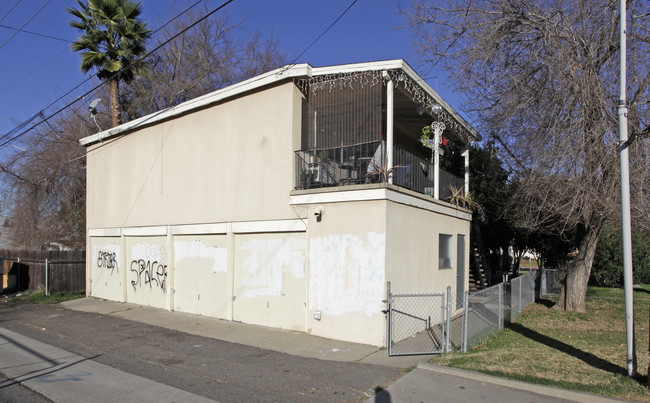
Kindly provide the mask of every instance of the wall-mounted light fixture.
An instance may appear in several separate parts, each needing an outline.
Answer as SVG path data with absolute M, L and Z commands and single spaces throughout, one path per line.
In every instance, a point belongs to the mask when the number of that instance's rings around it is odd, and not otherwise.
M 96 120 L 97 108 L 99 104 L 102 100 L 101 98 L 97 98 L 91 102 L 88 108 L 91 115 L 96 125 L 100 131 L 102 130 L 100 126 L 98 124 Z
M 324 208 L 321 204 L 321 206 L 317 206 L 314 211 L 314 214 L 316 217 L 317 222 L 319 222 L 322 220 L 322 216 L 324 213 Z

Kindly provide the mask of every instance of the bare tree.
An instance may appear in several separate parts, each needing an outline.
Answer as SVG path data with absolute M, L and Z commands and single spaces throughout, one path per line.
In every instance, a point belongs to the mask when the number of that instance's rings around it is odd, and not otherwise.
M 11 229 L 15 246 L 19 246 L 31 249 L 55 247 L 82 248 L 85 242 L 85 151 L 78 140 L 97 131 L 95 124 L 90 120 L 86 108 L 79 108 L 57 117 L 40 126 L 22 141 L 12 144 L 11 153 L 6 149 L 5 157 L 0 165 L 0 171 L 3 175 L 3 184 L 6 188 L 7 201 L 10 207 Z M 111 119 L 109 115 L 105 114 L 101 123 L 109 128 Z
M 500 143 L 502 152 L 520 183 L 515 196 L 521 217 L 529 229 L 558 234 L 575 241 L 577 250 L 567 269 L 559 301 L 559 308 L 584 312 L 586 289 L 599 236 L 604 224 L 618 217 L 620 192 L 619 187 L 617 117 L 616 113 L 619 46 L 618 1 L 519 0 L 415 1 L 405 13 L 419 43 L 422 57 L 427 65 L 441 67 L 448 71 L 458 92 L 466 97 L 466 107 L 479 129 Z M 630 131 L 641 134 L 630 147 L 634 212 L 637 224 L 648 225 L 648 90 L 650 78 L 647 56 L 650 46 L 650 2 L 628 1 L 628 45 L 629 81 Z
M 98 107 L 97 126 L 86 109 L 92 98 L 110 99 L 110 86 L 103 86 L 90 97 L 43 124 L 7 147 L 0 161 L 0 184 L 5 187 L 5 198 L 15 245 L 30 248 L 39 248 L 54 244 L 66 247 L 82 247 L 85 243 L 85 149 L 78 143 L 80 139 L 112 126 L 112 116 L 105 103 Z M 161 48 L 145 61 L 148 68 L 140 71 L 141 75 L 121 87 L 121 101 L 125 117 L 129 120 L 172 106 L 282 65 L 286 59 L 273 36 L 265 38 L 258 32 L 248 34 L 237 24 L 232 24 L 227 16 L 205 20 Z M 190 11 L 159 32 L 158 42 L 160 45 L 201 17 Z
M 279 48 L 277 41 L 272 34 L 265 38 L 259 30 L 251 34 L 243 30 L 241 23 L 232 23 L 227 14 L 218 14 L 201 22 L 158 50 L 147 63 L 148 69 L 140 76 L 126 86 L 122 99 L 129 120 L 137 117 L 173 106 L 281 66 L 286 63 L 287 57 Z M 158 43 L 162 44 L 197 20 L 206 10 L 198 13 L 191 10 L 162 30 L 158 37 Z

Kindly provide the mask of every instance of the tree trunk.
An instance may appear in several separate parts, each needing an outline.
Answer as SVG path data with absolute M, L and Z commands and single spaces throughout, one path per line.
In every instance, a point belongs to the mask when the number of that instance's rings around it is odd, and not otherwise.
M 567 311 L 582 312 L 586 311 L 585 299 L 586 295 L 587 287 L 599 238 L 601 227 L 600 225 L 596 228 L 589 228 L 580 244 L 578 255 L 571 261 L 569 266 L 566 271 L 564 280 L 562 284 L 558 301 L 557 308 Z
M 112 127 L 116 127 L 122 123 L 120 102 L 119 95 L 119 79 L 115 77 L 110 80 L 111 111 L 112 123 Z

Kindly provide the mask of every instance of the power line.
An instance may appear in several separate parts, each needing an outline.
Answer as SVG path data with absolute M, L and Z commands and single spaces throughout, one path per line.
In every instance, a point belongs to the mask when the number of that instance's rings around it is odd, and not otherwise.
M 46 110 L 92 79 L 94 77 L 90 76 L 70 90 L 51 103 L 39 112 L 41 114 Z M 204 0 L 199 0 L 171 19 L 154 31 L 154 34 L 158 32 L 163 28 L 203 1 Z M 33 32 L 28 31 L 7 26 L 0 24 L 1 27 L 12 29 L 23 32 L 67 42 L 71 43 L 73 42 L 67 40 Z M 17 130 L 15 128 L 8 133 L 0 137 L 1 140 L 7 137 Z M 22 0 L 19 0 L 3 18 L 4 19 Z M 33 126 L 34 127 L 46 121 L 44 120 Z M 39 69 L 46 64 L 50 62 L 48 61 L 39 67 Z M 1 91 L 4 91 L 10 87 L 8 87 Z M 30 75 L 30 72 L 26 77 Z M 39 70 L 37 69 L 33 71 Z
M 113 75 L 93 88 L 48 116 L 43 118 L 43 120 L 31 126 L 27 129 L 1 143 L 0 144 L 0 148 L 2 148 L 13 141 L 22 136 L 41 124 L 46 122 L 50 119 L 93 92 L 110 82 L 111 78 L 120 74 L 125 70 L 129 68 L 133 65 L 141 62 L 152 54 L 190 29 L 222 9 L 234 1 L 235 0 L 228 0 L 221 5 L 165 41 L 155 48 L 137 60 L 129 64 L 113 74 Z M 84 84 L 93 77 L 90 77 L 44 108 L 41 112 L 49 108 L 66 96 Z M 14 130 L 0 137 L 0 140 L 4 139 L 16 131 Z M 199 3 L 198 2 L 193 5 L 190 8 Z M 186 9 L 183 13 L 187 11 Z
M 18 0 L 8 12 L 1 18 L 0 17 L 0 22 L 4 20 L 21 2 L 23 0 Z
M 35 124 L 24 132 L 10 139 L 6 142 L 0 144 L 0 148 L 41 124 L 48 121 L 52 117 L 84 97 L 102 86 L 105 82 L 102 83 L 83 95 L 56 112 L 46 118 L 43 116 L 43 112 L 67 96 L 92 79 L 94 76 L 90 76 L 54 101 L 40 111 L 39 113 L 44 120 Z M 164 27 L 195 6 L 203 0 L 199 0 L 163 25 L 154 32 L 157 32 Z M 0 140 L 5 139 L 16 131 L 16 128 L 6 134 L 0 137 Z M 153 52 L 150 52 L 141 59 L 143 59 L 151 54 Z M 123 70 L 131 66 L 130 65 L 123 68 Z
M 0 89 L 0 95 L 6 91 L 10 89 L 19 84 L 28 77 L 32 75 L 50 63 L 66 51 L 70 50 L 65 48 L 64 48 L 55 55 L 32 70 L 19 79 L 15 80 L 12 80 L 12 83 L 4 88 Z
M 170 20 L 161 26 L 153 32 L 154 35 L 168 25 L 194 7 L 204 0 L 198 0 L 180 13 L 175 17 Z
M 51 0 L 47 0 L 44 5 L 40 7 L 22 26 L 1 45 L 0 44 L 0 49 L 1 49 L 12 39 L 16 36 L 19 31 L 23 28 L 34 18 L 49 4 Z
M 314 40 L 288 65 L 287 66 L 287 70 L 295 65 L 296 61 L 304 54 L 317 42 L 335 25 L 336 25 L 341 18 L 354 6 L 358 0 L 353 0 L 351 4 L 344 10 L 342 14 L 337 18 Z
M 101 87 L 109 82 L 111 78 L 119 74 L 123 71 L 129 68 L 134 64 L 139 63 L 164 46 L 225 7 L 235 0 L 228 0 L 219 6 L 162 43 L 151 51 L 132 63 L 124 67 L 107 79 L 48 116 L 43 118 L 43 120 L 33 125 L 29 128 L 1 143 L 0 144 L 0 149 L 13 141 L 27 133 L 39 125 L 46 122 L 50 119 Z M 358 0 L 353 0 L 351 4 L 313 41 L 288 65 L 287 65 L 283 71 L 287 71 L 294 66 L 296 61 L 327 33 L 332 27 L 336 25 L 347 12 L 355 5 Z M 93 77 L 90 77 L 44 108 L 41 112 L 49 108 L 88 81 Z M 190 6 L 160 28 L 155 31 L 155 33 L 201 2 L 203 0 L 199 0 Z M 0 138 L 1 141 L 16 130 L 11 131 Z
M 13 27 L 2 24 L 0 24 L 0 27 L 3 28 L 14 30 L 14 31 L 26 33 L 51 39 L 52 39 L 69 43 L 72 43 L 73 41 L 48 35 L 30 31 L 25 30 L 18 28 Z
M 9 140 L 1 144 L 0 143 L 0 148 L 19 137 L 25 134 L 37 126 L 48 121 L 52 117 L 59 113 L 66 108 L 71 105 L 75 103 L 86 95 L 94 91 L 105 84 L 103 83 L 93 88 L 91 91 L 90 91 L 80 97 L 79 97 L 62 109 L 59 110 L 46 118 L 42 116 L 43 120 L 33 125 L 28 129 L 13 137 Z M 91 76 L 80 83 L 53 102 L 51 103 L 40 111 L 41 114 L 46 110 L 74 91 L 92 79 L 93 77 Z M 4 139 L 13 133 L 16 130 L 13 130 L 0 137 L 0 141 Z

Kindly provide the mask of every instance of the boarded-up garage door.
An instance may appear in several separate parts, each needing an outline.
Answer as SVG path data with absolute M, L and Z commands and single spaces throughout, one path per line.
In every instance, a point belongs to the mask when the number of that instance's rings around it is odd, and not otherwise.
M 93 237 L 91 240 L 91 259 L 90 263 L 91 271 L 91 288 L 90 292 L 91 296 L 116 301 L 123 301 L 123 286 L 124 271 L 121 248 L 120 249 L 121 239 L 118 237 Z
M 305 259 L 306 241 L 305 232 L 292 233 L 235 234 L 235 262 L 233 319 L 241 322 L 301 331 L 305 331 L 306 298 Z
M 160 308 L 165 308 L 167 303 L 167 287 L 168 265 L 166 246 L 166 237 L 145 236 L 143 237 L 126 237 L 126 259 L 128 263 L 127 272 L 127 302 Z
M 180 311 L 225 319 L 230 319 L 230 313 L 228 309 L 230 283 L 228 279 L 227 266 L 227 240 L 226 235 L 205 235 L 199 236 L 186 235 L 174 237 L 174 258 L 175 262 L 174 271 L 174 309 Z

